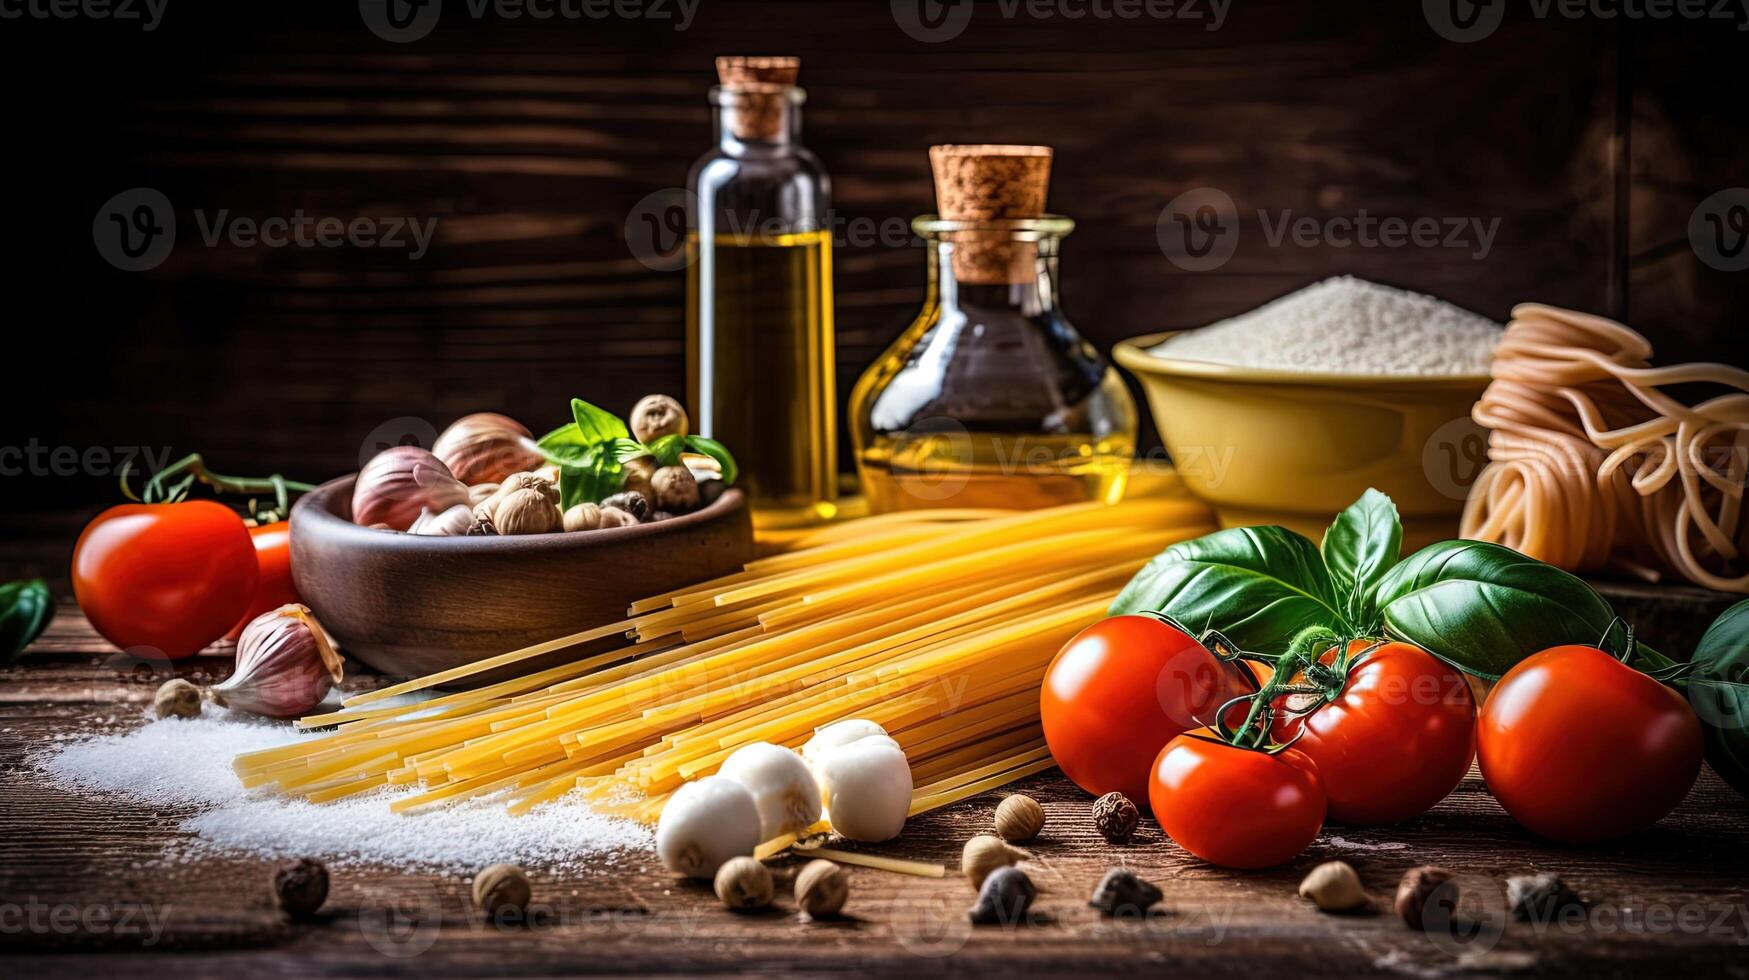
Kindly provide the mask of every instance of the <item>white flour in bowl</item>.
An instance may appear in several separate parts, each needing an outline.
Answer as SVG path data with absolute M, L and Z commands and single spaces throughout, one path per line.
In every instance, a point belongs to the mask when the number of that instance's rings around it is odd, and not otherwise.
M 1327 279 L 1263 305 L 1256 310 L 1173 336 L 1149 351 L 1157 356 L 1303 373 L 1425 376 L 1486 374 L 1502 329 L 1499 324 L 1436 298 L 1345 276 Z

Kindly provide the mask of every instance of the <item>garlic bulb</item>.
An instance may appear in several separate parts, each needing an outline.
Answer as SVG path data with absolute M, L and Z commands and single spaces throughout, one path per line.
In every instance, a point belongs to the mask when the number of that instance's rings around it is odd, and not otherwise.
M 684 784 L 668 799 L 660 816 L 655 837 L 656 850 L 663 865 L 671 871 L 695 878 L 712 878 L 723 864 L 737 856 L 750 856 L 761 841 L 759 812 L 751 792 L 738 783 L 716 775 Z
M 913 787 L 909 764 L 899 744 L 874 723 L 854 719 L 821 729 L 803 750 L 812 750 L 808 762 L 822 792 L 825 811 L 834 831 L 851 840 L 879 843 L 900 834 L 909 811 Z
M 352 516 L 355 523 L 366 526 L 382 523 L 396 530 L 407 530 L 422 511 L 442 512 L 468 501 L 467 487 L 455 478 L 446 465 L 430 452 L 414 446 L 396 446 L 380 452 L 367 463 L 357 477 L 352 498 Z
M 802 758 L 790 749 L 764 742 L 756 742 L 742 746 L 725 759 L 716 774 L 742 785 L 753 795 L 761 822 L 761 841 L 767 841 L 787 833 L 801 833 L 820 818 L 822 799 L 819 787 Z
M 474 519 L 473 510 L 465 503 L 459 504 L 439 513 L 434 513 L 428 510 L 423 511 L 408 529 L 408 533 L 415 534 L 441 536 L 465 536 Z
M 468 485 L 498 482 L 510 474 L 529 470 L 542 463 L 544 457 L 537 450 L 531 433 L 517 421 L 501 414 L 487 412 L 471 414 L 456 420 L 439 436 L 433 447 L 433 453 L 446 464 L 457 479 Z
M 293 603 L 262 614 L 247 625 L 238 639 L 235 670 L 227 680 L 211 688 L 215 701 L 235 709 L 277 718 L 295 717 L 311 711 L 343 677 L 341 658 L 325 631 L 305 606 Z

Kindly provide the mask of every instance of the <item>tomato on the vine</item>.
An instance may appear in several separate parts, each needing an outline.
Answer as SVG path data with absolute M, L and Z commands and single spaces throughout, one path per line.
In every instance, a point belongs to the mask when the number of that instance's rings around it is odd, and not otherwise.
M 1478 758 L 1484 779 L 1498 801 L 1523 827 L 1551 840 L 1568 843 L 1599 842 L 1649 827 L 1677 806 L 1695 782 L 1702 759 L 1703 737 L 1699 721 L 1685 700 L 1674 691 L 1596 647 L 1571 645 L 1551 648 L 1523 660 L 1507 672 L 1485 700 L 1478 723 Z
M 301 602 L 292 578 L 290 558 L 290 526 L 288 521 L 282 520 L 250 527 L 249 532 L 255 551 L 259 572 L 256 588 L 246 611 L 226 635 L 227 639 L 237 640 L 246 624 L 262 614 L 288 604 Z
M 1044 736 L 1057 763 L 1068 777 L 1095 796 L 1117 790 L 1139 804 L 1147 799 L 1150 769 L 1162 746 L 1185 731 L 1208 724 L 1223 703 L 1256 690 L 1258 684 L 1250 671 L 1239 662 L 1222 660 L 1193 637 L 1162 619 L 1144 614 L 1110 617 L 1085 629 L 1067 643 L 1050 664 L 1042 684 L 1040 706 Z
M 108 508 L 86 527 L 75 546 L 71 570 L 75 595 L 81 608 L 99 633 L 121 648 L 148 647 L 171 659 L 188 656 L 225 635 L 246 611 L 260 575 L 254 546 L 242 519 L 232 510 L 211 500 L 174 503 L 128 504 Z
M 1292 747 L 1271 753 L 1235 746 L 1201 733 L 1178 735 L 1161 751 L 1152 768 L 1148 798 L 1165 834 L 1187 851 L 1212 864 L 1241 869 L 1265 868 L 1287 862 L 1303 851 L 1319 833 L 1326 813 L 1326 795 L 1315 763 Z
M 1273 736 L 1280 742 L 1290 741 L 1316 764 L 1329 799 L 1328 816 L 1332 821 L 1360 825 L 1392 824 L 1414 818 L 1445 798 L 1467 775 L 1475 750 L 1475 704 L 1462 674 L 1416 646 L 1399 642 L 1353 641 L 1347 651 L 1352 660 L 1344 673 L 1333 675 L 1326 702 L 1299 719 L 1282 711 L 1286 698 L 1278 699 Z M 1329 664 L 1337 659 L 1327 654 L 1319 662 Z

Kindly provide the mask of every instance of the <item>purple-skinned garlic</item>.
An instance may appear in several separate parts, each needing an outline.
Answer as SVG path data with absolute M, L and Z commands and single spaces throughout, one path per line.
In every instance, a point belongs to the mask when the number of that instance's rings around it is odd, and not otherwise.
M 327 633 L 305 606 L 293 603 L 262 614 L 245 627 L 237 643 L 235 671 L 228 679 L 210 689 L 216 702 L 234 709 L 275 718 L 298 717 L 314 709 L 343 677 L 342 661 Z

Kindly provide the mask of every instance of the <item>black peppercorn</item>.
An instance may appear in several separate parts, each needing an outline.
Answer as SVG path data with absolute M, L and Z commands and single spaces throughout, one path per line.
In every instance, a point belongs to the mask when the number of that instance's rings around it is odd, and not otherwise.
M 1411 928 L 1424 928 L 1426 911 L 1430 904 L 1445 908 L 1447 913 L 1456 908 L 1459 897 L 1458 887 L 1451 871 L 1433 866 L 1421 866 L 1408 870 L 1400 881 L 1394 900 L 1394 908 L 1400 918 Z
M 968 917 L 973 925 L 1003 924 L 1008 925 L 1019 924 L 1024 921 L 1031 904 L 1036 895 L 1036 888 L 1024 871 L 1012 866 L 997 868 L 985 877 L 974 906 L 968 910 Z
M 1103 877 L 1089 899 L 1089 906 L 1108 916 L 1144 915 L 1148 908 L 1162 899 L 1163 893 L 1158 887 L 1139 878 L 1130 871 L 1119 868 L 1111 868 Z
M 1126 844 L 1131 840 L 1139 822 L 1139 812 L 1135 804 L 1121 793 L 1113 791 L 1104 795 L 1094 803 L 1092 812 L 1096 828 L 1110 844 Z
M 648 500 L 643 494 L 632 491 L 625 491 L 605 497 L 599 504 L 604 508 L 617 508 L 630 514 L 639 521 L 643 520 L 649 515 L 651 508 Z
M 295 918 L 307 918 L 314 915 L 326 899 L 329 888 L 329 875 L 324 865 L 314 860 L 303 859 L 294 863 L 280 866 L 272 875 L 272 884 L 277 902 L 285 912 Z

